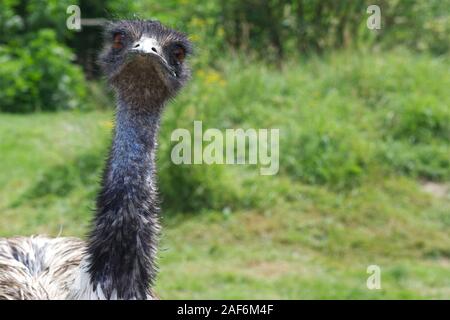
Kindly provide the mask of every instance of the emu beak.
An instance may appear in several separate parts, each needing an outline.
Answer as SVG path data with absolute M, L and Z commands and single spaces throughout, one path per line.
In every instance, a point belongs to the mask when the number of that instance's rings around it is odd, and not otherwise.
M 134 54 L 144 55 L 150 57 L 157 58 L 162 66 L 173 76 L 176 76 L 176 74 L 170 66 L 166 59 L 164 57 L 162 49 L 157 40 L 153 38 L 143 37 L 138 41 L 131 47 L 130 52 Z
M 158 43 L 158 41 L 152 38 L 144 37 L 143 37 L 133 45 L 131 51 L 149 54 L 159 55 L 161 58 L 162 50 Z

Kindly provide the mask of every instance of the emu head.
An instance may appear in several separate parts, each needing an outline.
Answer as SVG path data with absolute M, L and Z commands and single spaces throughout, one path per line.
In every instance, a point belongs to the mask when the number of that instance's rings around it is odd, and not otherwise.
M 163 26 L 160 22 L 151 20 L 123 20 L 111 23 L 106 28 L 104 38 L 105 46 L 99 58 L 100 64 L 110 83 L 122 99 L 134 105 L 161 105 L 168 99 L 174 96 L 190 77 L 190 70 L 185 58 L 192 52 L 192 46 L 186 35 L 175 30 Z

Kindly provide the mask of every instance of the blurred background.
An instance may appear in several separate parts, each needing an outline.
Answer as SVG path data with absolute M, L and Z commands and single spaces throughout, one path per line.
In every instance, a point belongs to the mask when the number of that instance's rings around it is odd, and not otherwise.
M 85 0 L 1 0 L 0 13 L 0 236 L 40 234 L 84 237 L 92 212 L 101 169 L 110 142 L 114 103 L 95 62 L 101 43 L 102 19 L 151 18 L 188 33 L 197 50 L 191 61 L 194 70 L 192 82 L 166 111 L 162 125 L 158 163 L 164 227 L 160 256 L 160 271 L 156 290 L 163 299 L 190 298 L 217 299 L 450 298 L 450 73 L 449 67 L 450 23 L 450 0 L 333 1 L 295 0 L 206 1 L 194 0 L 165 1 Z M 203 120 L 203 128 L 280 128 L 280 172 L 274 176 L 260 176 L 258 167 L 237 165 L 174 165 L 170 159 L 172 130 L 179 128 L 193 129 L 193 120 Z M 72 3 L 80 6 L 82 18 L 91 22 L 79 31 L 66 29 L 67 9 Z M 366 285 L 368 265 L 381 267 L 381 290 L 369 290 Z M 374 4 L 381 8 L 381 30 L 369 30 L 367 7 Z

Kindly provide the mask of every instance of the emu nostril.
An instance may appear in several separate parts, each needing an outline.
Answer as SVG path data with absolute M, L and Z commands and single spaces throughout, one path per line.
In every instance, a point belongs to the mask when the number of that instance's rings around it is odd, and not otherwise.
M 141 45 L 138 43 L 136 44 L 135 44 L 134 48 L 137 48 Z
M 153 47 L 150 49 L 155 52 L 156 54 L 157 52 L 157 50 Z

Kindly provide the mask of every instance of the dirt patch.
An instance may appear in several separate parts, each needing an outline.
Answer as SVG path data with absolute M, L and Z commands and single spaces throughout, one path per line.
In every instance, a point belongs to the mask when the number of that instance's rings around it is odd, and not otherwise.
M 429 182 L 424 182 L 422 183 L 422 187 L 425 192 L 433 195 L 437 197 L 442 198 L 449 196 L 450 196 L 450 186 L 447 184 L 441 183 L 431 182 L 427 181 Z

